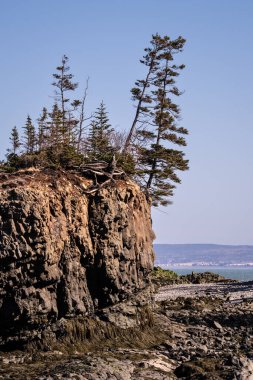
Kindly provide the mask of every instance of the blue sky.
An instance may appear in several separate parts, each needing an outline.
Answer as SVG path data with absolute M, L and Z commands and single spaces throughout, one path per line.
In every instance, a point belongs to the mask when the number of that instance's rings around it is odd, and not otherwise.
M 109 112 L 112 126 L 128 130 L 133 117 L 134 109 L 130 99 L 130 89 L 136 80 L 144 75 L 143 67 L 138 62 L 153 33 L 167 34 L 173 38 L 181 35 L 187 39 L 186 47 L 180 58 L 186 65 L 178 84 L 185 93 L 180 99 L 182 111 L 182 125 L 190 130 L 186 152 L 190 162 L 190 170 L 182 175 L 182 183 L 175 191 L 173 205 L 153 211 L 153 223 L 158 243 L 200 243 L 253 244 L 253 202 L 252 198 L 253 172 L 253 155 L 252 151 L 253 133 L 252 89 L 253 85 L 253 52 L 252 48 L 253 34 L 253 0 L 131 0 L 126 1 L 114 0 L 36 0 L 3 0 L 0 6 L 0 44 L 1 48 L 0 75 L 1 90 L 0 97 L 0 157 L 4 157 L 11 128 L 15 125 L 21 129 L 28 113 L 35 119 L 43 106 L 52 104 L 52 75 L 63 54 L 69 55 L 71 70 L 80 84 L 80 94 L 88 75 L 90 79 L 87 113 L 93 111 L 103 98 Z

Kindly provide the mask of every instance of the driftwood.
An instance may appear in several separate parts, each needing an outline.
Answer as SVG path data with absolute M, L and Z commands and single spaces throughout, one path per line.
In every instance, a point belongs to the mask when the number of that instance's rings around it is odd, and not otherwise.
M 80 173 L 86 177 L 91 177 L 94 181 L 92 185 L 88 187 L 85 191 L 86 194 L 92 194 L 94 193 L 111 182 L 114 182 L 115 179 L 120 177 L 124 178 L 126 175 L 123 169 L 117 166 L 117 162 L 114 156 L 111 161 L 108 163 L 104 161 L 94 162 L 85 164 L 85 163 L 75 167 L 70 168 Z

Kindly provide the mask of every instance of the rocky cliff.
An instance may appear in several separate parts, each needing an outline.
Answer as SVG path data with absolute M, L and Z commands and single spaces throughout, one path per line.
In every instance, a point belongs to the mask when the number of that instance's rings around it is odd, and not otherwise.
M 78 315 L 90 315 L 97 309 L 114 304 L 146 286 L 148 274 L 153 267 L 153 257 L 152 242 L 154 237 L 151 226 L 150 213 L 150 205 L 136 184 L 127 180 L 119 180 L 91 195 L 87 195 L 85 190 L 91 181 L 74 173 L 46 170 L 30 170 L 7 175 L 1 174 L 0 181 L 0 335 L 11 329 L 22 326 L 32 326 Z

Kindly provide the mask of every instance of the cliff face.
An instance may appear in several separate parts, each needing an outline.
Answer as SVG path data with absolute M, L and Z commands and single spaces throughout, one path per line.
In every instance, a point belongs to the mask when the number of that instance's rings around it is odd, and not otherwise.
M 117 180 L 112 186 L 103 188 L 93 195 L 84 194 L 90 181 L 75 174 L 45 171 L 28 171 L 21 173 L 0 176 L 0 323 L 1 329 L 18 326 L 39 324 L 71 316 L 92 314 L 95 309 L 114 304 L 136 291 L 145 287 L 147 281 L 146 277 L 153 266 L 153 257 L 152 242 L 154 237 L 151 226 L 150 215 L 150 206 L 143 194 L 134 182 Z

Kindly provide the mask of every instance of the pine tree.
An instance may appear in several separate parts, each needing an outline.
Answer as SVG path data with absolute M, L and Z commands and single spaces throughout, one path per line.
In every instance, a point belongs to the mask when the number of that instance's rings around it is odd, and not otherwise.
M 164 48 L 165 43 L 166 45 L 165 39 L 156 34 L 157 35 L 152 35 L 152 40 L 150 41 L 151 47 L 145 48 L 144 50 L 146 54 L 142 57 L 144 58 L 139 61 L 147 67 L 147 71 L 145 79 L 138 80 L 135 82 L 135 86 L 131 90 L 132 96 L 132 100 L 136 102 L 136 110 L 132 124 L 129 132 L 125 142 L 123 152 L 125 153 L 129 150 L 130 146 L 133 142 L 138 124 L 142 124 L 145 123 L 146 114 L 149 112 L 149 107 L 152 102 L 151 92 L 149 91 L 153 83 L 156 72 L 159 66 L 159 54 Z
M 70 139 L 66 140 L 66 134 L 63 134 L 62 125 L 62 112 L 59 107 L 57 103 L 55 103 L 51 111 L 48 115 L 48 120 L 46 124 L 48 130 L 47 132 L 45 154 L 46 154 L 46 161 L 49 165 L 66 167 L 73 165 L 79 165 L 81 162 L 83 157 L 79 154 L 77 152 L 74 141 L 72 144 Z
M 88 154 L 91 159 L 103 160 L 107 161 L 110 160 L 113 154 L 113 148 L 110 143 L 110 135 L 113 131 L 109 122 L 109 119 L 107 115 L 106 107 L 102 101 L 97 109 L 91 122 L 88 140 Z
M 69 58 L 65 54 L 61 61 L 61 65 L 56 68 L 57 72 L 52 75 L 57 80 L 52 83 L 55 88 L 56 86 L 55 98 L 56 102 L 60 104 L 61 118 L 61 133 L 64 144 L 70 144 L 72 137 L 72 132 L 74 128 L 78 122 L 73 116 L 72 112 L 80 106 L 81 102 L 78 100 L 74 100 L 71 102 L 67 95 L 68 92 L 72 92 L 78 87 L 78 83 L 73 83 L 73 74 L 69 73 L 70 68 L 68 65 Z
M 38 135 L 37 139 L 38 149 L 40 152 L 44 147 L 45 149 L 46 145 L 48 137 L 48 123 L 47 125 L 48 112 L 46 108 L 44 107 L 43 106 L 42 113 L 38 119 Z
M 19 134 L 17 129 L 16 126 L 12 128 L 11 135 L 9 139 L 11 143 L 11 148 L 9 149 L 7 149 L 7 156 L 6 154 L 7 159 L 7 163 L 9 168 L 17 168 L 19 165 L 19 161 L 18 150 L 21 145 L 19 138 Z
M 98 141 L 97 137 L 98 135 L 98 131 L 97 126 L 94 120 L 91 120 L 91 122 L 89 128 L 88 140 L 87 144 L 87 148 L 86 148 L 88 156 L 91 161 L 96 160 L 98 157 L 99 150 L 98 149 Z
M 23 145 L 27 154 L 33 154 L 35 151 L 36 141 L 36 137 L 35 128 L 33 124 L 30 116 L 28 114 L 25 126 L 23 127 L 24 131 L 24 140 Z
M 14 126 L 11 132 L 10 140 L 11 142 L 11 148 L 10 152 L 14 155 L 16 155 L 19 148 L 21 144 L 19 138 L 19 134 L 16 126 Z
M 46 144 L 45 150 L 47 155 L 47 159 L 49 164 L 59 164 L 59 157 L 63 145 L 62 136 L 62 114 L 59 108 L 57 103 L 54 103 L 51 112 L 48 113 L 47 118 L 47 122 L 45 126 L 47 128 L 46 137 L 46 142 L 45 140 L 45 136 L 43 136 L 44 143 L 41 145 Z M 44 126 L 44 120 L 43 123 Z
M 169 203 L 169 199 L 173 194 L 175 183 L 181 183 L 176 171 L 183 171 L 188 169 L 188 161 L 184 157 L 184 153 L 180 150 L 174 149 L 171 145 L 185 146 L 186 142 L 183 136 L 188 133 L 187 129 L 177 126 L 177 121 L 180 116 L 180 110 L 171 97 L 182 95 L 175 85 L 175 79 L 184 67 L 184 65 L 177 65 L 173 63 L 174 55 L 182 51 L 185 41 L 182 37 L 172 40 L 167 36 L 162 38 L 156 35 L 156 39 L 158 40 L 161 47 L 157 56 L 157 63 L 155 71 L 154 69 L 150 93 L 150 107 L 144 110 L 145 118 L 137 131 L 137 136 L 138 142 L 136 146 L 138 154 L 139 174 L 143 188 L 152 196 L 153 205 L 157 206 L 160 204 L 165 205 Z

